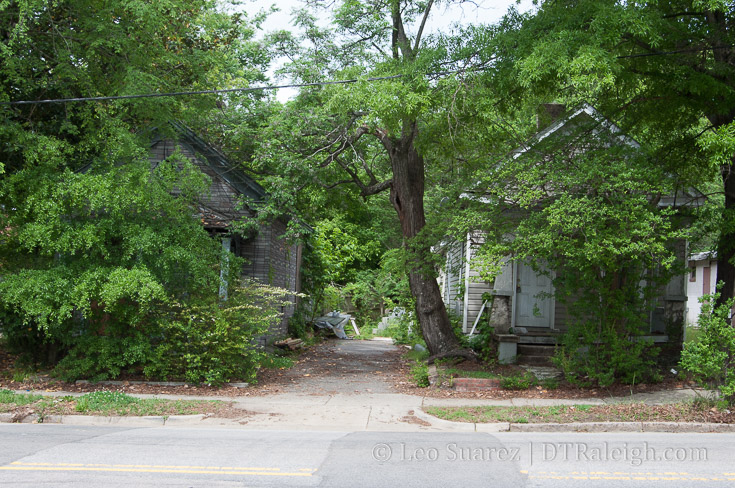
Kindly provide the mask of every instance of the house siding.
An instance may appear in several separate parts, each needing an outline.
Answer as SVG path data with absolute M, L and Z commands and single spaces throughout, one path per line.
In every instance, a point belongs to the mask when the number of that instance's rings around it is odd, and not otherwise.
M 483 282 L 476 270 L 470 267 L 470 286 L 464 286 L 466 269 L 466 242 L 453 242 L 446 247 L 446 264 L 441 276 L 441 281 L 445 287 L 444 291 L 445 303 L 450 310 L 464 319 L 465 302 L 467 307 L 466 319 L 463 323 L 463 332 L 469 333 L 482 306 L 482 295 L 487 292 L 495 295 L 490 313 L 490 324 L 498 333 L 506 333 L 512 325 L 514 288 L 517 280 L 515 267 L 510 263 L 503 264 L 502 270 L 493 283 Z M 686 275 L 676 275 L 661 291 L 657 299 L 657 307 L 651 315 L 649 331 L 654 334 L 669 334 L 683 328 L 687 299 Z M 567 331 L 572 318 L 566 306 L 560 300 L 554 300 L 552 326 L 551 330 L 562 333 Z M 680 262 L 686 254 L 686 240 L 681 240 L 673 243 L 673 251 Z M 483 241 L 479 236 L 473 234 L 470 249 L 470 260 Z M 698 269 L 699 274 L 703 274 L 702 270 Z M 466 296 L 461 291 L 466 291 Z
M 477 270 L 471 266 L 473 256 L 482 243 L 482 238 L 478 235 L 472 235 L 468 251 L 467 241 L 460 242 L 456 241 L 447 246 L 445 266 L 440 275 L 440 280 L 444 287 L 443 292 L 444 301 L 448 309 L 462 319 L 462 331 L 469 334 L 481 309 L 484 301 L 482 297 L 484 293 L 492 292 L 492 286 L 481 279 Z M 467 260 L 468 256 L 470 260 L 469 275 L 469 283 L 467 279 Z
M 266 224 L 261 224 L 256 232 L 250 236 L 236 236 L 234 248 L 235 253 L 246 259 L 242 269 L 242 275 L 270 285 L 286 289 L 293 292 L 299 292 L 297 288 L 301 254 L 297 246 L 288 243 L 284 238 L 288 225 L 283 221 L 278 219 Z M 199 157 L 193 147 L 188 144 L 170 140 L 161 140 L 152 144 L 150 159 L 152 165 L 159 163 L 177 152 L 188 159 L 212 181 L 206 194 L 202 195 L 199 200 L 200 217 L 205 228 L 216 233 L 227 232 L 227 227 L 235 219 L 254 217 L 256 213 L 246 208 L 240 208 L 240 192 L 210 165 Z M 263 345 L 272 338 L 282 336 L 287 333 L 289 319 L 294 313 L 296 299 L 292 296 L 288 305 L 282 307 L 283 319 L 272 325 L 266 335 L 259 339 Z

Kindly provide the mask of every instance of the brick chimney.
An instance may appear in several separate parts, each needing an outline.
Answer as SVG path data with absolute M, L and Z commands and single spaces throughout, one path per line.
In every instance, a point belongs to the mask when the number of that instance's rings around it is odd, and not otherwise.
M 540 130 L 544 129 L 559 119 L 566 111 L 566 107 L 564 104 L 552 103 L 546 103 L 544 104 L 540 104 L 537 110 L 537 129 Z

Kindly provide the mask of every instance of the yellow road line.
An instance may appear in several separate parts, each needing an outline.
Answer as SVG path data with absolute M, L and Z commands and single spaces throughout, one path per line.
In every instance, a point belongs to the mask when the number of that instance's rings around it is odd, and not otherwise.
M 159 465 L 137 464 L 92 464 L 70 463 L 28 463 L 15 461 L 9 464 L 16 466 L 53 466 L 76 467 L 100 467 L 123 468 L 132 468 L 177 469 L 197 469 L 220 470 L 244 470 L 267 471 L 280 471 L 280 468 L 270 467 L 237 467 L 215 466 L 179 465 Z M 311 468 L 307 468 L 308 472 L 313 470 Z M 298 471 L 305 471 L 303 468 Z
M 541 480 L 545 479 L 564 480 L 598 480 L 602 479 L 611 480 L 659 481 L 735 481 L 735 478 L 721 477 L 717 475 L 705 475 L 671 476 L 653 476 L 651 472 L 646 476 L 641 476 L 641 473 L 632 473 L 632 476 L 625 476 L 631 473 L 615 473 L 616 476 L 609 475 L 607 476 L 596 476 L 581 474 L 578 472 L 573 472 L 565 475 L 556 473 L 554 474 L 532 474 L 528 475 L 529 479 L 537 479 Z M 528 474 L 528 470 L 520 471 L 523 474 Z
M 255 476 L 311 477 L 316 470 L 309 468 L 303 468 L 296 472 L 281 472 L 280 468 L 234 467 L 202 466 L 176 466 L 166 465 L 102 464 L 58 463 L 30 463 L 14 462 L 7 466 L 0 466 L 0 470 L 11 471 L 77 471 L 100 472 L 124 472 L 190 474 L 209 474 Z
M 291 473 L 287 472 L 275 472 L 269 471 L 265 472 L 251 471 L 239 471 L 229 470 L 225 471 L 219 470 L 206 470 L 202 469 L 198 470 L 190 469 L 155 469 L 133 468 L 116 468 L 70 467 L 64 467 L 60 466 L 56 467 L 28 466 L 3 466 L 0 470 L 35 471 L 79 471 L 102 472 L 129 472 L 191 474 L 217 474 L 257 476 L 273 476 L 296 477 L 311 477 L 312 473 L 298 472 Z

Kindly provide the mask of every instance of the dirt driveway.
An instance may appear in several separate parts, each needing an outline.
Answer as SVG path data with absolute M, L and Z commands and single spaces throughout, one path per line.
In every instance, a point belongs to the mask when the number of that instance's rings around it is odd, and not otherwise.
M 343 393 L 395 393 L 397 388 L 406 382 L 406 366 L 401 357 L 404 350 L 388 341 L 374 340 L 348 340 L 330 339 L 312 347 L 302 355 L 292 368 L 285 370 L 265 370 L 259 378 L 258 389 L 273 392 L 314 394 L 318 395 Z

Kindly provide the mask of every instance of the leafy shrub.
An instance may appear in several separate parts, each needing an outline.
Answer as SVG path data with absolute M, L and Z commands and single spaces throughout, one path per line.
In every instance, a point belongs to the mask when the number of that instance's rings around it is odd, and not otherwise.
M 621 321 L 612 320 L 595 323 L 588 320 L 573 323 L 563 337 L 561 346 L 551 360 L 563 371 L 566 379 L 571 383 L 586 386 L 597 384 L 604 387 L 619 381 L 625 384 L 660 381 L 661 377 L 655 360 L 661 350 L 650 340 L 641 339 L 641 330 L 643 326 L 641 320 Z
M 218 385 L 235 379 L 247 381 L 253 380 L 263 354 L 254 341 L 268 330 L 269 326 L 281 319 L 280 307 L 286 303 L 287 291 L 245 280 L 240 286 L 233 287 L 226 302 L 221 302 L 216 294 L 193 298 L 186 303 L 172 302 L 161 304 L 143 317 L 134 325 L 116 320 L 108 320 L 100 330 L 87 331 L 69 339 L 69 352 L 56 366 L 54 374 L 67 381 L 85 378 L 95 381 L 118 377 L 122 372 L 141 372 L 151 379 L 176 379 L 198 384 Z
M 528 373 L 521 375 L 505 376 L 500 379 L 500 384 L 501 388 L 511 390 L 526 390 L 530 388 L 535 385 L 537 381 L 534 375 L 530 373 Z
M 469 336 L 468 335 L 467 344 L 478 356 L 482 361 L 489 363 L 494 363 L 497 359 L 497 346 L 493 335 L 494 333 L 494 328 L 490 327 L 486 324 L 485 324 L 477 328 L 476 334 Z
M 555 378 L 545 378 L 547 379 L 540 380 L 539 383 L 542 387 L 548 390 L 555 390 L 559 388 L 559 381 Z
M 253 343 L 255 339 L 267 331 L 270 325 L 281 318 L 279 308 L 286 303 L 285 298 L 287 291 L 250 281 L 234 290 L 224 304 L 212 300 L 199 305 L 182 305 L 171 310 L 170 316 L 163 319 L 161 325 L 161 339 L 154 348 L 152 360 L 144 367 L 145 376 L 159 378 L 183 378 L 188 382 L 218 385 L 235 379 L 253 381 L 264 352 Z
M 120 337 L 112 334 L 100 335 L 86 335 L 79 338 L 69 352 L 57 365 L 54 370 L 54 374 L 65 381 L 72 381 L 82 378 L 99 381 L 117 377 L 123 371 L 130 367 L 144 363 L 149 360 L 153 351 L 150 338 L 137 331 L 133 331 L 133 335 Z
M 709 388 L 718 390 L 726 401 L 731 404 L 735 404 L 735 329 L 730 322 L 730 315 L 735 299 L 730 299 L 724 304 L 714 306 L 719 297 L 719 293 L 701 297 L 702 308 L 698 320 L 700 331 L 699 340 L 685 343 L 680 362 L 680 367 L 692 374 L 699 385 Z
M 415 362 L 411 368 L 411 375 L 415 384 L 419 387 L 424 388 L 430 386 L 428 371 L 428 365 L 422 362 Z
M 381 335 L 387 336 L 392 338 L 395 344 L 406 344 L 410 345 L 419 344 L 423 346 L 426 345 L 420 331 L 420 327 L 416 322 L 413 312 L 401 313 L 390 318 L 388 327 L 381 331 Z

